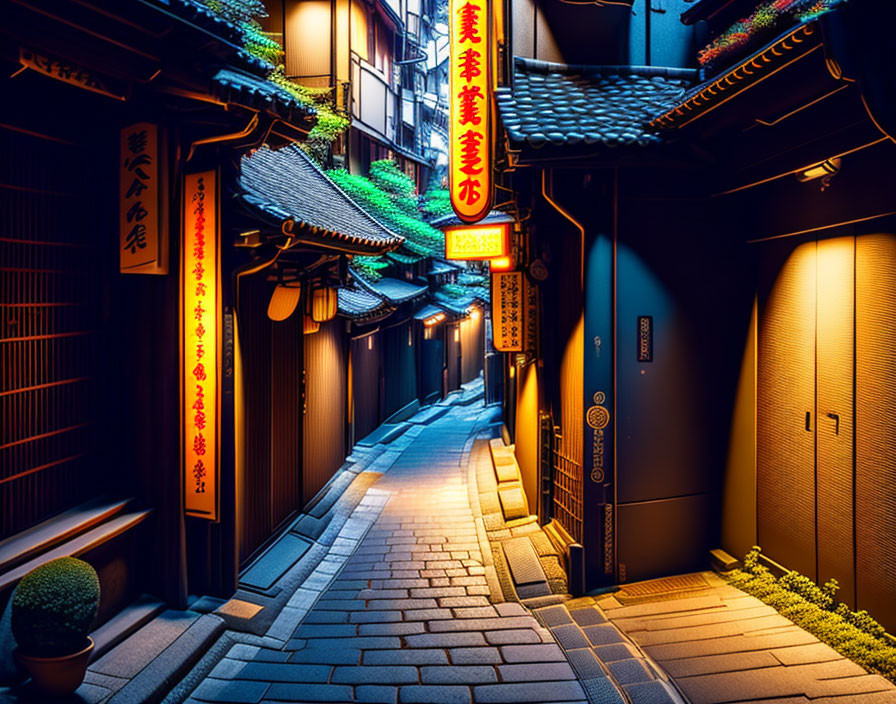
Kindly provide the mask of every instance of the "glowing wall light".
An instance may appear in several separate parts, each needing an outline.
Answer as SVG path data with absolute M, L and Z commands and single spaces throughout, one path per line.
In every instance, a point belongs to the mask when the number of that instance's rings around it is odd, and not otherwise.
M 446 258 L 450 260 L 491 260 L 497 257 L 507 257 L 509 250 L 510 231 L 509 222 L 500 224 L 451 227 L 445 228 Z
M 510 271 L 514 266 L 513 259 L 507 255 L 503 257 L 498 257 L 489 260 L 490 271 L 495 272 Z
M 185 511 L 189 515 L 217 521 L 218 507 L 218 461 L 220 389 L 218 381 L 218 370 L 220 355 L 219 322 L 221 318 L 217 175 L 214 170 L 184 176 L 183 229 L 183 252 L 181 272 L 182 327 L 182 412 L 183 476 L 185 496 Z
M 335 317 L 338 309 L 338 292 L 336 288 L 328 287 L 314 289 L 312 296 L 312 309 L 311 316 L 313 320 L 318 323 L 327 322 Z

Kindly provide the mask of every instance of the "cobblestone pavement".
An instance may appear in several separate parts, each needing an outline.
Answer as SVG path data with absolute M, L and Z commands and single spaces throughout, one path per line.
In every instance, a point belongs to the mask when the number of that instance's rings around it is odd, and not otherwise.
M 587 698 L 565 656 L 547 630 L 518 603 L 499 603 L 491 598 L 470 498 L 464 449 L 473 428 L 475 415 L 454 411 L 421 431 L 374 487 L 389 498 L 383 509 L 332 581 L 281 649 L 237 644 L 192 694 L 191 702 L 335 702 L 430 703 L 573 702 L 586 704 Z

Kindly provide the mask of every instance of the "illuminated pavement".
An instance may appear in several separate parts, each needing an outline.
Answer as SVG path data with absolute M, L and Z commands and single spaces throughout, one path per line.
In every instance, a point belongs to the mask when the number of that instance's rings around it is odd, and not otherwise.
M 589 700 L 553 636 L 522 605 L 492 600 L 470 498 L 465 447 L 483 410 L 459 407 L 418 432 L 368 493 L 383 498 L 383 508 L 333 579 L 280 649 L 236 644 L 192 694 L 191 701 L 216 702 L 582 702 Z M 363 502 L 359 509 L 376 511 L 375 502 L 365 508 Z

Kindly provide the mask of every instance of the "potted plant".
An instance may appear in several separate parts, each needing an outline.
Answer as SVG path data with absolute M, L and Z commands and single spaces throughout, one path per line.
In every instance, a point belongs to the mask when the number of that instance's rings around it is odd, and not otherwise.
M 35 686 L 46 694 L 61 696 L 73 693 L 82 682 L 94 643 L 88 634 L 97 612 L 100 594 L 99 580 L 93 567 L 84 561 L 66 556 L 41 565 L 24 576 L 17 586 L 12 597 L 11 628 L 18 647 L 15 652 L 16 661 L 30 674 Z

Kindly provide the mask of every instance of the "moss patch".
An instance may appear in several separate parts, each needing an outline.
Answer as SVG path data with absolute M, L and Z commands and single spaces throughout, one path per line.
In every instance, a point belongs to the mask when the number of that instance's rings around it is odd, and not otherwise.
M 734 586 L 766 603 L 793 622 L 853 661 L 896 682 L 896 648 L 889 640 L 883 627 L 865 611 L 854 612 L 845 604 L 836 602 L 835 596 L 839 587 L 835 579 L 820 587 L 806 577 L 795 572 L 788 572 L 778 578 L 768 569 L 759 563 L 760 548 L 756 546 L 745 556 L 743 569 L 735 570 L 722 575 Z

